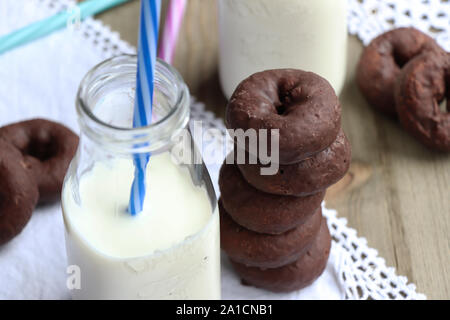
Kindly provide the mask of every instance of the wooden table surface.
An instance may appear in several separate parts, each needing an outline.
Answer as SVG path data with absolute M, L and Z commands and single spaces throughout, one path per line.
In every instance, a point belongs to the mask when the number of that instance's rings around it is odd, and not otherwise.
M 357 230 L 359 235 L 367 238 L 369 246 L 377 249 L 388 265 L 396 268 L 398 274 L 407 276 L 409 280 L 417 285 L 417 290 L 432 299 L 450 299 L 450 156 L 429 151 L 403 131 L 396 122 L 374 112 L 366 103 L 356 87 L 354 77 L 356 64 L 362 49 L 361 42 L 350 36 L 348 48 L 348 69 L 346 85 L 340 97 L 343 108 L 343 127 L 351 142 L 353 150 L 353 160 L 350 172 L 340 183 L 327 192 L 327 206 L 338 210 L 339 214 L 348 218 L 349 225 Z M 194 95 L 219 117 L 224 115 L 226 100 L 221 93 L 217 73 L 218 50 L 216 4 L 214 0 L 188 0 L 188 6 L 175 57 L 174 65 L 181 73 Z M 133 45 L 137 45 L 139 1 L 133 1 L 98 16 L 101 20 L 120 33 L 122 38 Z

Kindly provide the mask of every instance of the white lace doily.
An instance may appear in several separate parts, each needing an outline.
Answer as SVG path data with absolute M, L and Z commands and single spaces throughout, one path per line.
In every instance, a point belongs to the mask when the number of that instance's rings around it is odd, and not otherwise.
M 348 29 L 350 34 L 357 35 L 362 42 L 366 45 L 374 38 L 382 33 L 394 28 L 403 27 L 414 27 L 428 34 L 436 40 L 446 51 L 450 51 L 450 1 L 444 0 L 348 0 L 349 4 L 348 21 Z
M 425 299 L 424 295 L 417 293 L 414 284 L 408 284 L 406 277 L 396 275 L 394 268 L 387 267 L 383 258 L 379 257 L 376 250 L 368 247 L 366 239 L 357 236 L 356 230 L 348 227 L 346 218 L 337 218 L 337 211 L 326 209 L 323 213 L 327 218 L 330 231 L 333 237 L 333 250 L 341 257 L 335 264 L 338 279 L 347 299 Z M 375 36 L 390 28 L 402 26 L 414 26 L 432 35 L 445 49 L 450 50 L 449 36 L 450 2 L 446 1 L 432 0 L 349 0 L 350 5 L 348 22 L 349 32 L 358 35 L 365 45 Z M 105 59 L 118 54 L 135 52 L 134 48 L 120 39 L 119 35 L 108 28 L 99 21 L 89 18 L 79 25 L 87 40 L 99 50 L 99 54 Z M 217 118 L 210 112 L 204 110 L 204 105 L 197 102 L 192 104 L 192 119 L 201 119 L 205 127 L 216 128 L 224 132 L 225 128 L 222 120 Z M 41 6 L 46 7 L 53 12 L 64 11 L 75 4 L 69 0 L 37 0 Z M 12 13 L 8 12 L 9 19 L 17 19 L 23 12 Z M 8 26 L 8 21 L 0 21 L 0 31 L 3 23 Z M 2 8 L 1 0 L 0 5 L 0 12 L 6 12 Z M 222 143 L 216 141 L 212 143 Z

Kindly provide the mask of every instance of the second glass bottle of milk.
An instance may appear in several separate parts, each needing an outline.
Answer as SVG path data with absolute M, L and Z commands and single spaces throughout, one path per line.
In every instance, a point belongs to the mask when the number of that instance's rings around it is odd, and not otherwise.
M 219 12 L 220 59 L 219 65 L 222 88 L 228 99 L 236 87 L 242 80 L 254 73 L 268 69 L 285 68 L 295 68 L 315 72 L 328 80 L 339 95 L 344 83 L 346 67 L 347 31 L 346 16 L 347 0 L 254 0 L 250 1 L 234 0 L 218 0 Z

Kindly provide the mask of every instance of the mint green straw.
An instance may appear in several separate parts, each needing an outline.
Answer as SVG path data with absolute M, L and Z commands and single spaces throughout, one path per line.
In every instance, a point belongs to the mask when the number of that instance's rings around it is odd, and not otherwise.
M 68 19 L 73 18 L 73 12 L 64 11 L 48 18 L 31 24 L 4 36 L 0 37 L 0 54 L 2 54 L 9 50 L 48 35 L 55 31 L 63 28 L 67 25 Z M 80 13 L 80 20 L 84 20 L 85 18 L 96 14 L 115 6 L 119 5 L 128 1 L 129 0 L 86 0 L 72 9 L 78 8 Z

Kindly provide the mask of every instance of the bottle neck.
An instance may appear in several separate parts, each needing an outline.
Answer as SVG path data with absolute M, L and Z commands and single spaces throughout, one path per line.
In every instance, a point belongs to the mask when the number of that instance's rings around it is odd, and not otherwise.
M 147 153 L 157 153 L 169 147 L 174 139 L 187 125 L 189 118 L 189 93 L 187 87 L 175 69 L 160 60 L 156 63 L 154 82 L 154 102 L 152 112 L 152 123 L 147 127 L 133 128 L 134 96 L 136 82 L 137 56 L 123 55 L 105 61 L 92 69 L 81 82 L 77 97 L 77 111 L 83 139 L 87 139 L 110 152 L 124 154 Z

